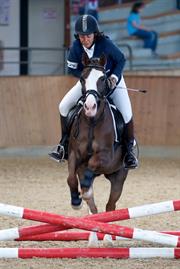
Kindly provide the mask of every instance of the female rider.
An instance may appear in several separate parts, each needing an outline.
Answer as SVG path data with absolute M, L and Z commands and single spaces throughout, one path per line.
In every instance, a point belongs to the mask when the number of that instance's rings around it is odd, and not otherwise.
M 103 52 L 107 58 L 106 70 L 109 87 L 114 90 L 111 96 L 113 102 L 122 115 L 125 123 L 125 129 L 126 151 L 124 162 L 125 168 L 130 169 L 136 168 L 138 165 L 138 161 L 136 157 L 133 153 L 134 134 L 131 103 L 128 94 L 122 73 L 123 68 L 125 64 L 125 57 L 119 49 L 109 38 L 99 31 L 99 27 L 95 18 L 90 15 L 82 15 L 77 20 L 75 24 L 75 35 L 76 39 L 73 44 L 70 50 L 67 62 L 68 68 L 68 73 L 76 77 L 80 78 L 83 68 L 82 59 L 82 55 L 85 50 L 89 58 L 94 57 L 100 57 Z M 68 130 L 67 129 L 67 116 L 71 108 L 75 106 L 82 94 L 80 81 L 78 81 L 63 98 L 59 105 L 62 133 L 62 137 L 56 149 L 50 153 L 49 156 L 57 161 L 61 161 L 64 157 L 67 159 Z

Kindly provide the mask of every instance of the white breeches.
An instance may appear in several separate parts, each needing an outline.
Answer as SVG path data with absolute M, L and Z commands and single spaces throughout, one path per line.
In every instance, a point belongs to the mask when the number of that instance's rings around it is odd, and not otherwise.
M 123 77 L 123 75 L 121 80 L 114 91 L 111 96 L 111 98 L 113 102 L 117 108 L 121 113 L 125 122 L 126 123 L 127 123 L 131 120 L 132 116 L 132 111 L 130 99 L 128 93 L 125 82 Z M 75 106 L 78 100 L 81 96 L 82 95 L 81 88 L 81 84 L 79 80 L 69 91 L 64 97 L 60 103 L 59 106 L 59 111 L 62 116 L 66 117 L 73 106 Z

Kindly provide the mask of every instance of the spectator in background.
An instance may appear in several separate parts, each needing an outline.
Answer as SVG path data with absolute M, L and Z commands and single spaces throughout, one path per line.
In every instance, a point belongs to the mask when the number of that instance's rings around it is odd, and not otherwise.
M 92 15 L 98 22 L 98 9 L 99 5 L 98 0 L 91 0 L 87 1 L 87 14 Z
M 93 16 L 98 22 L 98 15 L 99 1 L 97 0 L 79 0 L 79 9 L 78 14 L 81 15 L 88 14 Z
M 144 43 L 144 48 L 149 48 L 152 50 L 152 54 L 153 56 L 157 56 L 156 50 L 157 46 L 158 36 L 156 32 L 148 29 L 142 25 L 141 21 L 141 17 L 140 14 L 143 9 L 145 5 L 142 1 L 137 1 L 139 2 L 134 3 L 132 7 L 131 11 L 128 17 L 127 24 L 127 28 L 129 35 L 133 36 L 137 36 L 138 38 L 143 39 Z
M 180 9 L 180 0 L 176 0 L 176 3 L 177 9 Z
M 86 12 L 86 2 L 88 1 L 84 0 L 79 0 L 79 10 L 78 14 L 80 15 L 84 15 Z

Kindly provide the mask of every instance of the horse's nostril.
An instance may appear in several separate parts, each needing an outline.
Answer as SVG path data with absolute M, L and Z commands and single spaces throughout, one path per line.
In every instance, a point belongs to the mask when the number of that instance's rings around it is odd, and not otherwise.
M 94 104 L 92 108 L 94 109 L 92 110 L 96 109 L 96 104 Z
M 84 107 L 87 111 L 89 109 L 87 105 L 86 104 L 85 102 Z

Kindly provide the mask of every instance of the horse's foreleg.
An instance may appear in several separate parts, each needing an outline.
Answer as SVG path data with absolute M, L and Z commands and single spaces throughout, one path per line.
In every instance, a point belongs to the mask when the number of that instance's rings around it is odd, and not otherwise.
M 93 190 L 93 186 L 92 186 L 87 190 L 89 191 L 84 191 L 84 189 L 82 189 L 82 197 L 86 202 L 89 208 L 90 212 L 90 213 L 95 214 L 98 212 L 97 208 L 95 204 Z
M 81 171 L 79 170 L 78 174 L 80 179 L 80 183 L 82 195 L 83 200 L 85 200 L 88 206 L 91 213 L 97 213 L 97 208 L 95 204 L 93 190 L 93 186 L 94 176 L 95 176 L 93 172 L 89 169 L 82 169 Z
M 81 190 L 83 187 L 83 189 L 87 189 L 88 190 L 91 186 L 93 182 L 94 176 L 94 172 L 90 169 L 87 168 L 87 170 L 86 168 L 83 175 L 80 179 Z
M 110 181 L 111 185 L 111 189 L 109 199 L 107 204 L 106 205 L 106 211 L 111 211 L 115 210 L 116 206 L 116 203 L 119 199 L 121 195 L 125 179 L 126 179 L 128 172 L 128 170 L 121 168 L 120 170 L 110 175 L 105 175 Z
M 71 204 L 74 209 L 78 209 L 81 208 L 82 202 L 82 198 L 81 198 L 78 186 L 78 180 L 75 169 L 75 162 L 73 158 L 73 154 L 71 154 L 70 158 L 69 156 L 68 166 L 69 174 L 67 180 L 68 185 L 70 189 L 71 200 Z
M 81 208 L 82 203 L 82 199 L 80 195 L 80 193 L 78 189 L 78 180 L 76 176 L 77 175 L 69 175 L 67 181 L 68 184 L 70 189 L 71 201 L 71 205 L 73 209 L 77 209 Z

